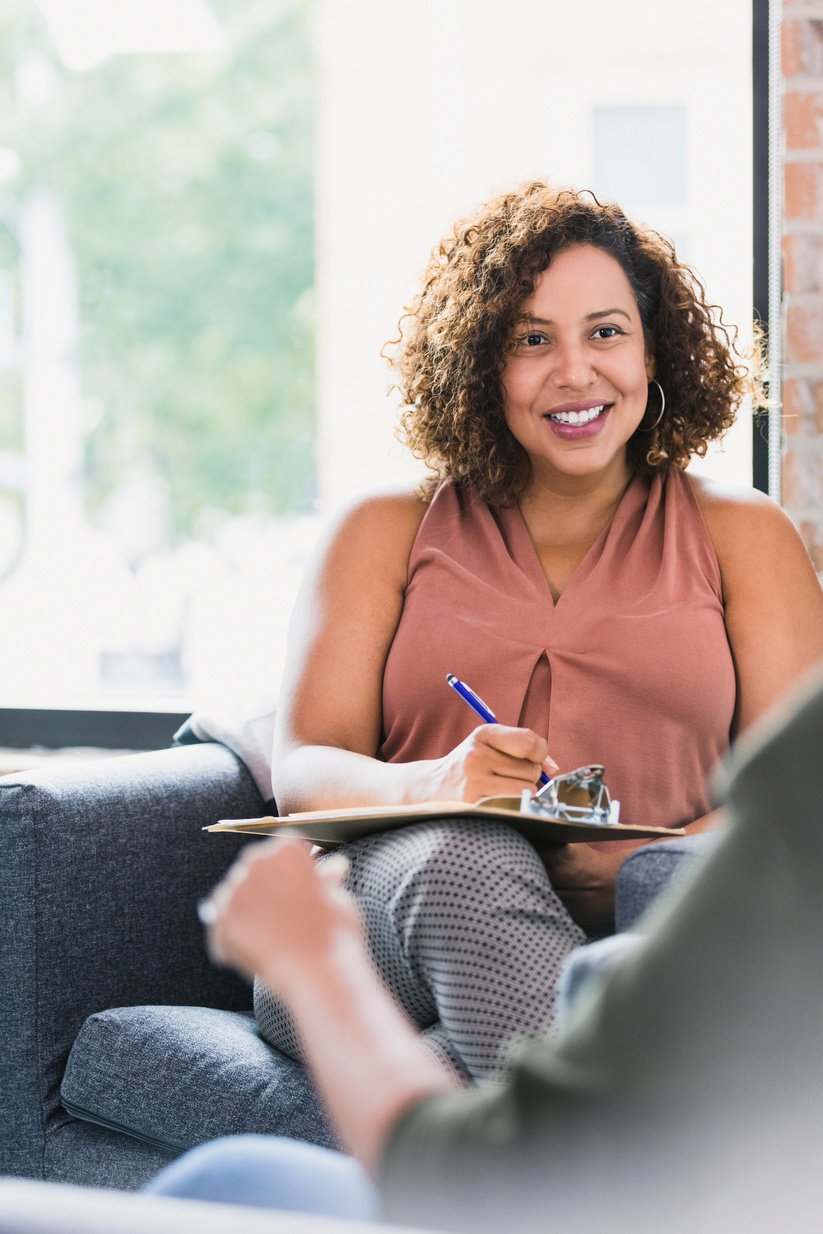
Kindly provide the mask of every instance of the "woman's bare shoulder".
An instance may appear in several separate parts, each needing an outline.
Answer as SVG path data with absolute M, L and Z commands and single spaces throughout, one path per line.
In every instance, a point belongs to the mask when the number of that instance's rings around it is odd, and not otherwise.
M 320 555 L 323 562 L 354 571 L 358 575 L 377 572 L 384 579 L 392 577 L 404 579 L 410 553 L 429 503 L 416 492 L 387 492 L 358 499 L 337 515 L 330 523 Z
M 756 489 L 688 472 L 686 476 L 718 552 L 725 548 L 732 552 L 745 546 L 760 544 L 765 550 L 773 543 L 776 547 L 797 539 L 797 531 L 788 516 L 772 498 Z
M 332 538 L 351 537 L 365 540 L 378 547 L 383 543 L 413 542 L 429 504 L 427 500 L 414 492 L 400 491 L 373 494 L 359 498 L 341 511 L 330 525 Z
M 702 478 L 689 477 L 716 552 L 722 579 L 726 626 L 738 681 L 737 731 L 742 731 L 761 715 L 823 655 L 823 592 L 804 542 L 791 520 L 775 501 L 757 491 Z
M 752 606 L 762 606 L 766 594 L 775 591 L 820 611 L 820 587 L 808 551 L 794 523 L 776 501 L 759 491 L 703 477 L 688 476 L 714 546 L 721 572 L 727 603 L 737 597 L 750 597 Z
M 772 499 L 760 491 L 748 486 L 720 480 L 706 475 L 689 472 L 684 473 L 701 508 L 769 508 L 780 509 Z
M 381 493 L 373 493 L 359 498 L 343 509 L 338 518 L 339 525 L 349 524 L 373 528 L 387 525 L 395 530 L 412 528 L 416 532 L 429 505 L 429 500 L 416 491 L 401 491 L 393 490 Z

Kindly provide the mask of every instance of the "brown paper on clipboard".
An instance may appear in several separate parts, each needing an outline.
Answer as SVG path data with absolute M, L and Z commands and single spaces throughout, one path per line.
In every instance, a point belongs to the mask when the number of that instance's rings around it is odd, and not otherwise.
M 536 841 L 565 843 L 667 838 L 684 835 L 683 829 L 612 824 L 590 824 L 521 813 L 519 798 L 505 798 L 488 798 L 475 805 L 462 802 L 431 802 L 395 807 L 379 806 L 303 812 L 282 816 L 269 816 L 256 819 L 224 820 L 203 829 L 210 832 L 236 832 L 266 836 L 296 836 L 324 846 L 336 846 L 367 835 L 388 831 L 413 824 L 447 818 L 466 821 L 499 821 L 512 826 L 527 838 Z

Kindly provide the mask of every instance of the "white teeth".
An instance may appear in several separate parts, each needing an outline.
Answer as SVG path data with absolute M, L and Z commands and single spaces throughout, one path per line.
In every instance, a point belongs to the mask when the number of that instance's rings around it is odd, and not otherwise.
M 594 420 L 603 412 L 606 405 L 602 404 L 582 411 L 573 411 L 550 414 L 550 418 L 560 423 L 570 424 L 575 425 L 588 423 Z

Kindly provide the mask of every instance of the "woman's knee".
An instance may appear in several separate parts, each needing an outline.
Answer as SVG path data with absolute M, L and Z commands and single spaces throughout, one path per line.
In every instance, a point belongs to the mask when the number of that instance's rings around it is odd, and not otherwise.
M 395 854 L 401 868 L 384 888 L 379 901 L 407 955 L 416 954 L 416 940 L 436 945 L 472 939 L 472 946 L 481 946 L 484 938 L 512 913 L 544 916 L 555 912 L 555 898 L 537 853 L 519 833 L 501 824 L 446 822 L 407 829 L 419 833 L 409 837 L 401 853 Z
M 511 885 L 536 885 L 544 888 L 549 881 L 536 851 L 528 841 L 514 829 L 500 823 L 472 821 L 449 821 L 428 825 L 429 834 L 421 837 L 416 858 L 410 864 L 406 882 L 420 888 L 432 883 L 451 888 L 455 893 L 462 887 L 474 893 L 480 884 L 493 887 L 498 896 L 505 897 Z

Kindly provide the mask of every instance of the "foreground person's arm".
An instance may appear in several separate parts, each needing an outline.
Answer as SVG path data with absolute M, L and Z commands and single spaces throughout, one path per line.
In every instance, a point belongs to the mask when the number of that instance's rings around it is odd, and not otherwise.
M 425 1096 L 455 1088 L 458 1082 L 437 1062 L 387 993 L 366 951 L 354 902 L 340 887 L 333 859 L 316 865 L 302 843 L 278 840 L 248 848 L 213 895 L 209 905 L 216 919 L 209 932 L 210 951 L 217 962 L 230 964 L 250 977 L 256 973 L 286 1002 L 297 1024 L 307 1061 L 344 1145 L 373 1172 L 390 1129 L 405 1109 Z
M 823 899 L 820 895 L 823 843 L 820 818 L 823 669 L 767 717 L 733 754 L 734 778 L 727 782 L 730 824 L 694 879 L 684 880 L 646 920 L 647 937 L 602 979 L 582 989 L 560 1034 L 522 1049 L 506 1081 L 496 1089 L 438 1096 L 415 1103 L 400 1114 L 381 1155 L 379 1179 L 385 1218 L 476 1234 L 516 1229 L 521 1234 L 554 1229 L 576 1234 L 607 1227 L 616 1234 L 664 1228 L 674 1234 L 768 1231 L 813 1223 L 821 1206 L 819 1113 L 823 1099 L 823 948 Z

